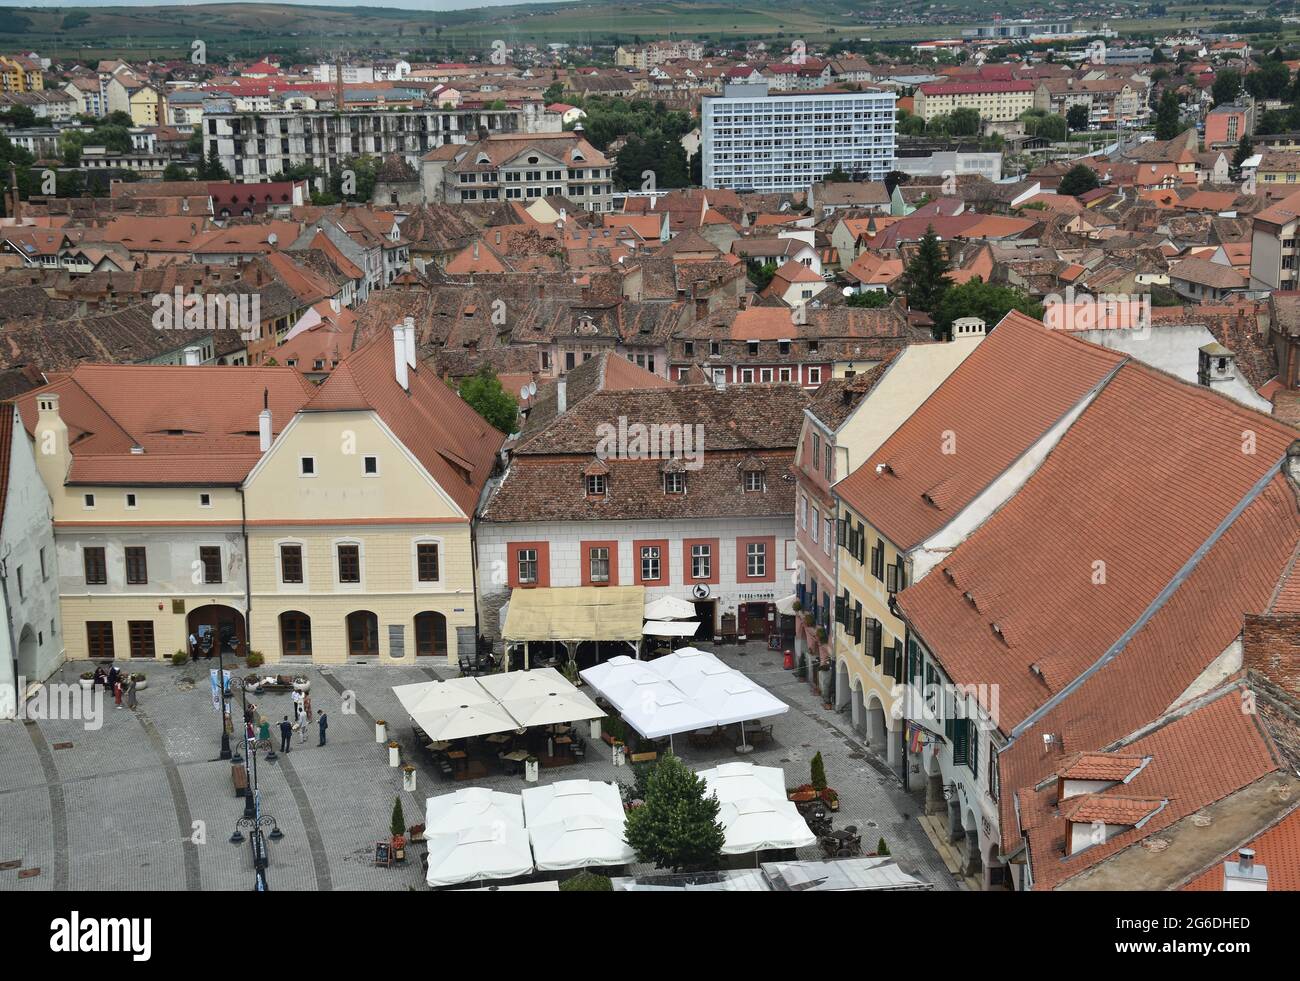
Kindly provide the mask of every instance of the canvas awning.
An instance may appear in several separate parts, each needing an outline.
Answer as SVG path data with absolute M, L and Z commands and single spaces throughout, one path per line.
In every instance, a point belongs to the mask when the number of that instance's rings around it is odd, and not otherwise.
M 797 612 L 794 607 L 794 603 L 797 602 L 797 597 L 794 593 L 777 600 L 776 605 L 777 611 L 781 614 L 789 616 L 793 615 Z
M 519 725 L 475 678 L 459 678 L 443 681 L 431 681 L 392 687 L 394 693 L 414 722 L 433 740 L 451 740 L 512 730 Z
M 514 589 L 501 636 L 508 644 L 533 641 L 577 642 L 586 641 L 623 641 L 635 643 L 642 637 L 645 587 L 636 585 L 603 587 L 551 587 L 531 589 Z
M 699 626 L 698 621 L 677 621 L 649 620 L 644 624 L 643 633 L 648 636 L 686 638 L 692 637 L 697 633 Z

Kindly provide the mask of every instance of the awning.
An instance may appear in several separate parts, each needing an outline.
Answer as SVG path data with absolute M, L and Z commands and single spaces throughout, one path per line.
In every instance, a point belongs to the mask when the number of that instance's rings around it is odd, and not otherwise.
M 426 881 L 431 887 L 447 886 L 469 881 L 516 877 L 533 873 L 534 865 L 528 835 L 521 823 L 501 822 L 439 834 L 426 834 L 428 862 Z
M 648 620 L 643 627 L 643 633 L 648 636 L 684 638 L 692 637 L 697 633 L 699 626 L 698 621 L 675 622 L 656 620 Z
M 531 589 L 514 589 L 502 633 L 505 641 L 513 643 L 532 641 L 578 642 L 585 641 L 618 641 L 637 642 L 642 636 L 645 588 L 641 586 L 613 586 L 609 587 L 551 587 Z
M 794 604 L 798 599 L 795 594 L 791 594 L 776 601 L 775 607 L 779 613 L 788 616 L 793 615 L 797 612 L 794 608 Z
M 718 813 L 718 820 L 726 834 L 722 854 L 743 854 L 762 850 L 799 848 L 814 844 L 817 839 L 794 804 L 788 800 L 778 800 L 767 797 L 734 800 L 722 803 Z

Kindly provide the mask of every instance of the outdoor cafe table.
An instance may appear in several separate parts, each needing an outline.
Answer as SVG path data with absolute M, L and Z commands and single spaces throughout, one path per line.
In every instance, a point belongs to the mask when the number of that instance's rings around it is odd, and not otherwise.
M 430 751 L 437 752 L 442 752 L 448 750 L 452 743 L 448 741 L 431 741 L 427 743 L 427 747 Z
M 498 744 L 503 744 L 509 742 L 511 738 L 510 736 L 504 733 L 495 733 L 486 736 L 485 741 L 489 743 Z

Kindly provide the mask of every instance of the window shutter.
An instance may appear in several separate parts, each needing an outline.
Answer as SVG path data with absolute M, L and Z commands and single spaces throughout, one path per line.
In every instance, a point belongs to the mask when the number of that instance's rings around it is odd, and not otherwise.
M 837 530 L 837 545 L 841 547 L 845 546 L 848 521 L 844 518 L 836 518 Z
M 895 648 L 891 646 L 883 650 L 884 657 L 883 674 L 888 677 L 894 675 L 895 665 Z
M 865 564 L 866 558 L 866 547 L 867 535 L 865 526 L 859 523 L 858 530 L 858 536 L 857 547 L 855 557 L 860 565 Z
M 905 661 L 905 652 L 902 640 L 896 639 L 894 643 L 894 677 L 896 682 L 900 683 L 904 681 L 906 664 Z
M 855 602 L 853 618 L 853 632 L 855 643 L 861 642 L 862 632 L 863 609 L 860 602 Z
M 880 667 L 882 660 L 883 632 L 879 621 L 873 619 L 873 637 L 872 642 L 873 648 L 872 653 L 875 664 Z
M 969 755 L 970 733 L 967 725 L 968 719 L 954 720 L 953 733 L 953 747 L 952 752 L 954 765 L 967 765 Z
M 967 733 L 969 764 L 973 777 L 978 778 L 979 750 L 979 733 L 975 719 L 967 719 Z
M 837 595 L 835 599 L 835 622 L 839 624 L 844 624 L 844 598 Z

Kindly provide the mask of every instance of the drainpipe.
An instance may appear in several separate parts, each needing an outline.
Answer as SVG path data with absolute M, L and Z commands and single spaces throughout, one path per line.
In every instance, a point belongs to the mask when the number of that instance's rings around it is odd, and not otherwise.
M 472 602 L 474 613 L 475 638 L 474 643 L 474 655 L 476 659 L 478 654 L 477 647 L 477 642 L 480 635 L 480 625 L 478 605 L 477 574 L 477 540 L 474 521 L 471 516 L 469 524 L 471 539 L 471 568 Z M 505 656 L 505 646 L 503 638 L 503 656 Z
M 238 490 L 241 501 L 241 529 L 245 558 L 245 587 L 246 591 L 245 612 L 245 656 L 252 650 L 251 643 L 252 630 L 251 615 L 251 567 L 247 526 L 246 500 L 243 486 L 239 485 Z
M 6 629 L 11 651 L 11 664 L 14 689 L 14 719 L 19 719 L 22 714 L 21 710 L 24 692 L 20 694 L 19 689 L 19 669 L 17 644 L 14 636 L 12 612 L 7 586 L 8 576 L 8 564 L 9 550 L 0 559 L 0 593 L 3 597 L 6 617 Z

